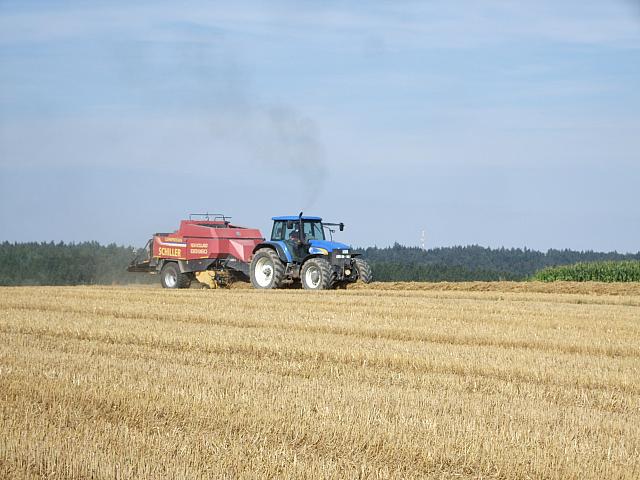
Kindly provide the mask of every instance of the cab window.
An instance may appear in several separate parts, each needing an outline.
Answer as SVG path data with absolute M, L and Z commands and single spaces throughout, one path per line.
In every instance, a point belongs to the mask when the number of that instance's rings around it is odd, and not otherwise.
M 300 239 L 299 226 L 299 221 L 276 221 L 273 228 L 272 233 L 272 240 L 276 241 L 281 240 L 292 240 L 296 241 Z
M 275 221 L 274 224 L 272 232 L 272 237 L 271 235 L 272 240 L 284 240 L 284 234 L 286 223 L 287 222 L 281 221 Z
M 304 234 L 306 240 L 313 240 L 311 239 L 320 240 L 324 240 L 325 238 L 324 233 L 321 222 L 317 221 L 313 221 L 309 222 L 304 222 Z

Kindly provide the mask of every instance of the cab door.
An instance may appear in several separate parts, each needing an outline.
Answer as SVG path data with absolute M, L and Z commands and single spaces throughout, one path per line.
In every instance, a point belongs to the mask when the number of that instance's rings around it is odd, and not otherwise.
M 275 221 L 272 233 L 272 241 L 282 241 L 286 246 L 295 262 L 299 262 L 306 257 L 308 249 L 308 245 L 300 242 L 301 235 L 298 221 Z

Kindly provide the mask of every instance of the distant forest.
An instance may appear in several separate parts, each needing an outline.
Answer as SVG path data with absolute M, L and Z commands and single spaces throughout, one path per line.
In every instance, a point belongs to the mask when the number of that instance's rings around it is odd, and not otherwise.
M 555 250 L 544 252 L 527 249 L 492 249 L 479 246 L 449 247 L 428 250 L 396 244 L 392 247 L 384 248 L 374 247 L 359 249 L 372 265 L 375 281 L 482 281 L 503 280 L 527 280 L 537 271 L 545 267 L 603 260 L 640 260 L 640 252 L 633 254 L 605 253 L 589 251 Z M 5 243 L 0 243 L 0 285 L 65 285 L 146 283 L 157 282 L 157 278 L 147 274 L 135 274 L 126 272 L 126 268 L 133 255 L 133 248 L 112 244 L 104 246 L 96 242 L 72 243 Z
M 527 280 L 538 270 L 551 266 L 606 260 L 640 260 L 640 252 L 633 254 L 622 254 L 615 252 L 576 251 L 567 249 L 542 252 L 525 248 L 502 248 L 494 249 L 474 245 L 437 248 L 426 250 L 416 247 L 406 247 L 396 243 L 393 247 L 381 248 L 373 247 L 359 249 L 372 266 L 375 279 L 379 281 L 466 281 Z
M 118 246 L 114 244 L 104 246 L 96 242 L 70 243 L 13 243 L 5 242 L 0 244 L 0 285 L 63 285 L 149 283 L 151 275 L 140 275 L 128 273 L 126 268 L 133 257 L 133 248 Z

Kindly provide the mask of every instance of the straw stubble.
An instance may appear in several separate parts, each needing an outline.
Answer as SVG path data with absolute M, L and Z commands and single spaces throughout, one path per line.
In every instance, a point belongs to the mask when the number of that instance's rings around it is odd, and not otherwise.
M 299 290 L 259 291 L 249 289 L 169 291 L 151 288 L 77 287 L 0 289 L 0 395 L 2 418 L 0 445 L 0 476 L 66 478 L 426 478 L 638 478 L 640 471 L 640 294 L 624 291 L 616 293 L 541 293 L 535 288 L 486 288 L 415 290 L 396 284 L 393 290 L 370 288 L 311 293 Z

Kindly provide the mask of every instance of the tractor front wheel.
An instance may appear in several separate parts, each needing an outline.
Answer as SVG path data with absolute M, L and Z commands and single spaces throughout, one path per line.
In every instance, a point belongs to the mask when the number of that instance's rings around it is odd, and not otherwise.
M 272 289 L 281 287 L 284 277 L 284 265 L 278 256 L 275 250 L 268 248 L 264 248 L 257 251 L 252 260 L 250 268 L 250 279 L 254 288 L 259 289 Z
M 358 280 L 359 280 L 366 284 L 370 283 L 373 279 L 372 271 L 370 265 L 365 260 L 358 258 L 355 259 L 356 268 L 358 276 Z
M 331 285 L 331 266 L 327 260 L 323 258 L 313 258 L 304 263 L 301 272 L 301 280 L 304 289 L 315 290 L 320 290 L 329 289 Z
M 188 288 L 191 284 L 191 278 L 189 274 L 181 273 L 178 264 L 174 262 L 168 262 L 161 268 L 160 277 L 162 287 L 171 289 L 182 288 Z

